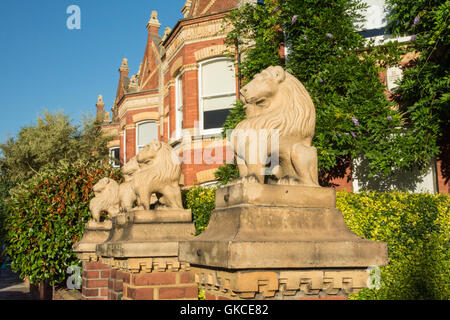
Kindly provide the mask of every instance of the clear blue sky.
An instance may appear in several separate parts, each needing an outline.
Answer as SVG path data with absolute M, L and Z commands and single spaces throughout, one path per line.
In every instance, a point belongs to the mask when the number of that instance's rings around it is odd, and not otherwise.
M 37 116 L 47 109 L 52 112 L 62 110 L 77 122 L 90 110 L 95 115 L 95 105 L 98 94 L 102 94 L 107 108 L 111 107 L 116 94 L 118 79 L 118 70 L 124 57 L 129 59 L 130 74 L 136 73 L 143 58 L 147 36 L 146 24 L 149 19 L 152 10 L 158 10 L 161 25 L 160 34 L 168 26 L 172 28 L 182 16 L 181 9 L 186 0 L 127 0 L 2 0 L 0 14 L 0 61 L 1 65 L 0 88 L 0 142 L 4 142 L 8 136 L 16 136 L 21 127 L 35 123 Z M 65 24 L 69 16 L 66 11 L 70 5 L 78 5 L 81 10 L 81 30 L 69 30 Z

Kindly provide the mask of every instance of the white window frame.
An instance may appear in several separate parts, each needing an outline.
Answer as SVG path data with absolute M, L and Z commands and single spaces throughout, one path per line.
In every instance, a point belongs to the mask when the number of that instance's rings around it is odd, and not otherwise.
M 112 166 L 112 167 L 116 168 L 120 168 L 120 151 L 120 147 L 112 147 L 110 148 L 109 149 L 109 162 Z M 117 164 L 116 166 L 115 162 L 111 156 L 112 155 L 112 151 L 116 149 L 118 149 L 119 151 L 119 158 L 117 159 L 119 162 L 118 166 Z
M 222 133 L 223 128 L 204 129 L 204 121 L 203 100 L 206 98 L 213 98 L 224 97 L 234 95 L 236 98 L 236 89 L 232 92 L 226 92 L 216 95 L 207 96 L 203 96 L 202 89 L 202 70 L 204 65 L 214 62 L 221 61 L 227 61 L 233 63 L 233 61 L 226 57 L 218 57 L 216 58 L 208 59 L 203 61 L 199 63 L 198 76 L 198 80 L 199 80 L 198 84 L 199 90 L 198 88 L 199 97 L 198 101 L 199 109 L 199 129 L 200 135 L 214 135 Z M 233 66 L 235 70 L 235 66 L 233 65 Z
M 388 24 L 386 20 L 387 15 L 385 11 L 386 9 L 386 0 L 363 0 L 362 2 L 369 6 L 365 12 L 365 16 L 366 20 L 362 29 L 358 28 L 357 32 L 362 32 L 366 31 L 377 30 L 382 28 L 386 28 Z M 405 42 L 410 40 L 411 36 L 400 36 L 394 37 L 390 34 L 383 34 L 377 35 L 371 37 L 367 37 L 363 38 L 367 41 L 374 40 L 374 45 L 382 45 L 392 41 Z M 378 28 L 374 29 L 365 29 L 368 23 L 370 25 L 369 19 L 372 19 L 372 26 L 373 24 L 373 19 L 378 17 L 380 19 L 381 15 L 383 16 L 381 20 L 383 21 L 378 26 Z M 383 6 L 382 11 L 374 9 L 381 6 L 375 6 L 374 3 L 381 4 L 382 1 Z
M 139 152 L 139 148 L 142 147 L 146 146 L 144 145 L 140 145 L 138 144 L 139 140 L 139 126 L 148 123 L 152 123 L 156 125 L 157 125 L 157 121 L 155 120 L 144 120 L 146 121 L 141 121 L 137 123 L 136 122 L 135 134 L 136 152 L 136 156 Z M 156 140 L 158 140 L 158 134 L 156 137 Z
M 183 135 L 183 90 L 182 73 L 180 73 L 176 76 L 175 81 L 175 112 L 174 116 L 175 120 L 175 134 L 174 139 L 177 140 L 181 139 Z

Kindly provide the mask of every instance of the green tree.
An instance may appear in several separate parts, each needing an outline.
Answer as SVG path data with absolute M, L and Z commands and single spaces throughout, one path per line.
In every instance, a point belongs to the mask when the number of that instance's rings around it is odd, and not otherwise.
M 357 26 L 361 23 L 365 6 L 360 0 L 339 0 L 335 1 L 315 0 L 296 1 L 276 0 L 266 0 L 263 5 L 247 5 L 231 14 L 227 20 L 236 29 L 228 35 L 228 44 L 245 51 L 240 67 L 243 83 L 250 80 L 253 75 L 271 65 L 281 64 L 305 85 L 315 104 L 317 116 L 316 133 L 313 143 L 318 150 L 320 176 L 322 185 L 327 185 L 330 179 L 336 176 L 343 176 L 352 159 L 362 156 L 368 161 L 370 175 L 386 176 L 394 170 L 408 170 L 414 167 L 424 168 L 437 150 L 419 143 L 420 139 L 415 140 L 417 132 L 409 130 L 402 113 L 396 110 L 395 103 L 388 100 L 385 94 L 385 87 L 378 74 L 388 66 L 397 64 L 402 50 L 394 43 L 376 47 L 364 40 L 357 30 Z M 288 49 L 288 56 L 286 62 L 280 58 L 279 49 L 283 43 Z M 243 111 L 230 114 L 229 124 L 234 124 L 236 119 L 243 116 Z M 218 173 L 219 177 L 225 173 L 222 168 Z
M 93 119 L 86 117 L 83 120 L 81 125 L 74 125 L 69 117 L 61 112 L 53 114 L 49 112 L 45 111 L 42 116 L 38 116 L 36 125 L 32 125 L 22 128 L 18 134 L 17 138 L 11 138 L 4 143 L 0 144 L 0 149 L 2 152 L 2 158 L 0 158 L 0 167 L 3 177 L 14 183 L 18 183 L 26 181 L 36 174 L 43 168 L 56 167 L 61 160 L 72 162 L 79 160 L 94 160 L 107 159 L 108 154 L 107 143 L 109 138 L 101 134 L 100 124 Z
M 6 201 L 7 210 L 5 239 L 7 246 L 7 253 L 11 260 L 11 269 L 23 278 L 27 276 L 32 284 L 47 282 L 51 285 L 61 284 L 66 278 L 66 270 L 70 265 L 81 265 L 71 247 L 81 239 L 84 232 L 85 225 L 92 217 L 89 207 L 89 203 L 94 196 L 93 187 L 101 178 L 108 177 L 120 182 L 122 177 L 119 170 L 104 162 L 79 160 L 71 162 L 62 159 L 56 168 L 42 169 L 30 179 L 11 190 L 11 195 Z
M 418 0 L 414 1 L 388 0 L 389 8 L 391 13 L 389 27 L 390 31 L 396 35 L 411 34 L 410 51 L 417 51 L 420 55 L 408 65 L 394 96 L 395 101 L 399 103 L 400 109 L 405 115 L 406 125 L 412 133 L 405 148 L 412 149 L 419 161 L 430 154 L 436 155 L 443 161 L 442 168 L 444 176 L 448 179 L 450 175 L 450 143 L 449 139 L 450 133 L 450 71 L 449 38 L 450 24 L 450 1 L 434 0 Z

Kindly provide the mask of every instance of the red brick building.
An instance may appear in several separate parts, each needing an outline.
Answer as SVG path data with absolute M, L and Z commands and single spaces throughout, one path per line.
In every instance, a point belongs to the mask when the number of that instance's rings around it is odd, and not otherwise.
M 173 30 L 166 27 L 163 38 L 159 34 L 160 25 L 156 11 L 152 12 L 150 19 L 147 24 L 148 36 L 145 53 L 137 75 L 129 75 L 128 60 L 124 59 L 119 70 L 119 82 L 115 101 L 112 107 L 112 116 L 104 110 L 104 104 L 100 95 L 97 105 L 97 116 L 104 120 L 104 131 L 115 136 L 109 145 L 112 155 L 118 158 L 117 164 L 124 164 L 137 154 L 140 148 L 155 139 L 169 143 L 184 156 L 181 185 L 201 184 L 213 181 L 215 168 L 221 165 L 226 154 L 222 139 L 217 139 L 229 110 L 236 101 L 237 83 L 235 75 L 235 67 L 230 59 L 226 57 L 226 47 L 223 42 L 227 32 L 223 28 L 223 18 L 231 10 L 238 6 L 239 0 L 187 0 L 182 10 L 184 18 L 178 21 Z
M 187 0 L 182 10 L 184 17 L 171 29 L 166 27 L 161 38 L 157 11 L 153 11 L 147 24 L 148 36 L 143 59 L 136 75 L 129 75 L 128 60 L 124 58 L 119 70 L 119 80 L 116 97 L 110 113 L 104 111 L 104 104 L 100 95 L 97 104 L 97 117 L 103 120 L 104 131 L 116 137 L 109 144 L 112 157 L 117 159 L 116 165 L 124 164 L 136 155 L 141 148 L 151 141 L 157 139 L 169 143 L 183 156 L 181 184 L 186 186 L 211 183 L 215 180 L 214 171 L 226 161 L 231 161 L 232 155 L 220 135 L 223 122 L 237 97 L 238 85 L 236 74 L 236 67 L 227 56 L 227 48 L 224 43 L 227 31 L 223 23 L 224 16 L 247 0 Z M 449 187 L 438 170 L 434 167 L 432 184 L 435 191 L 449 193 Z M 347 179 L 353 174 L 349 171 L 346 178 L 334 181 L 338 189 L 359 191 L 354 179 Z M 376 23 L 371 28 L 377 29 Z M 388 85 L 389 79 L 385 80 Z

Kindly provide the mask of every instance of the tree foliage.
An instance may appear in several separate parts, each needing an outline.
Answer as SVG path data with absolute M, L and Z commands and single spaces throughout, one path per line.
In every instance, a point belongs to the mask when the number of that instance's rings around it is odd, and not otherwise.
M 418 52 L 419 56 L 408 65 L 394 97 L 395 101 L 399 103 L 400 109 L 405 115 L 408 128 L 412 131 L 411 138 L 405 148 L 413 150 L 419 160 L 430 154 L 437 154 L 439 148 L 439 156 L 443 161 L 444 177 L 450 178 L 450 143 L 449 139 L 450 131 L 450 59 L 449 50 L 450 38 L 449 34 L 450 28 L 450 1 L 432 0 L 403 1 L 398 0 L 387 0 L 391 14 L 389 28 L 393 34 L 400 35 L 407 34 L 411 35 L 410 51 Z
M 14 188 L 11 196 L 6 202 L 7 208 L 6 227 L 7 233 L 5 237 L 8 255 L 11 259 L 11 269 L 20 275 L 22 279 L 27 276 L 31 283 L 47 282 L 51 285 L 59 284 L 66 279 L 66 269 L 72 265 L 81 265 L 72 249 L 73 245 L 80 240 L 83 234 L 85 225 L 92 217 L 89 207 L 89 202 L 94 196 L 93 187 L 101 178 L 108 177 L 120 182 L 121 176 L 119 170 L 101 162 L 79 160 L 75 162 L 70 162 L 62 160 L 56 168 L 44 169 L 30 179 Z
M 69 117 L 61 112 L 53 114 L 45 110 L 42 116 L 39 116 L 35 125 L 23 127 L 18 134 L 17 138 L 11 138 L 4 143 L 0 144 L 0 148 L 2 152 L 2 158 L 0 158 L 0 167 L 3 177 L 14 183 L 25 182 L 44 168 L 56 167 L 61 160 L 65 160 L 72 162 L 79 160 L 92 160 L 107 159 L 108 151 L 107 146 L 107 142 L 109 138 L 101 134 L 100 124 L 91 119 L 86 117 L 81 125 L 74 125 Z
M 345 168 L 351 165 L 351 160 L 363 156 L 368 162 L 370 176 L 386 176 L 394 170 L 402 171 L 417 167 L 423 170 L 438 150 L 432 143 L 425 144 L 422 139 L 435 140 L 436 135 L 427 135 L 426 125 L 433 127 L 434 123 L 425 121 L 422 127 L 412 131 L 405 116 L 385 94 L 386 89 L 380 78 L 380 72 L 385 71 L 386 67 L 398 64 L 403 49 L 395 43 L 374 47 L 372 42 L 368 42 L 356 31 L 362 20 L 365 6 L 360 0 L 339 0 L 335 1 L 315 0 L 296 1 L 276 0 L 266 0 L 262 5 L 247 5 L 231 14 L 226 21 L 235 28 L 227 37 L 228 46 L 237 48 L 243 58 L 240 67 L 243 84 L 250 80 L 254 75 L 270 65 L 281 65 L 300 80 L 310 93 L 316 108 L 317 117 L 316 132 L 313 144 L 318 150 L 321 183 L 325 185 L 336 175 L 345 175 Z M 242 110 L 231 113 L 227 123 L 234 125 L 236 120 L 245 116 Z M 285 61 L 280 57 L 280 49 L 283 45 L 287 47 L 288 55 Z M 224 173 L 222 168 L 217 175 Z

